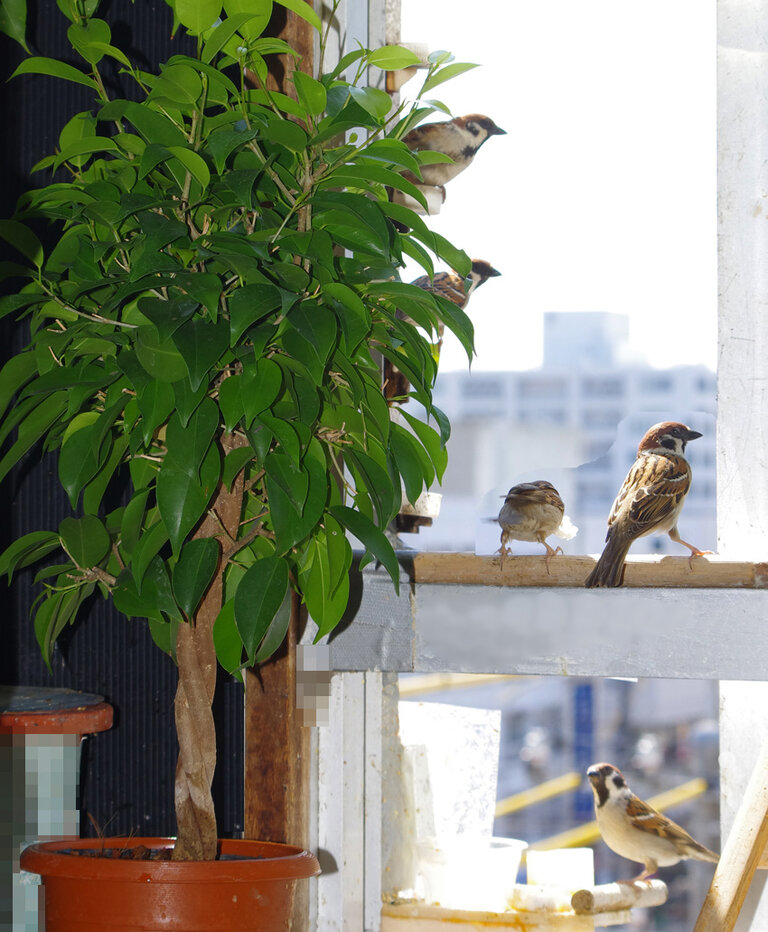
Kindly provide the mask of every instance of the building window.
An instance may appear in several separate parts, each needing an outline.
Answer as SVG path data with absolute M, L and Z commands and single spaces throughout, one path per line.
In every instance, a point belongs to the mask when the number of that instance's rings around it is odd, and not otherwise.
M 616 377 L 609 377 L 588 377 L 583 379 L 581 385 L 582 394 L 587 397 L 604 398 L 612 398 L 624 396 L 624 383 L 623 379 Z
M 565 379 L 555 378 L 544 378 L 526 377 L 519 380 L 517 388 L 519 397 L 529 399 L 560 399 L 565 397 L 567 393 L 567 383 Z
M 582 419 L 583 426 L 589 428 L 613 428 L 618 424 L 622 416 L 622 412 L 616 409 L 605 408 L 598 408 L 594 409 L 588 409 L 583 412 Z
M 482 399 L 495 398 L 500 398 L 503 394 L 503 385 L 501 380 L 497 378 L 485 378 L 481 376 L 476 376 L 464 382 L 463 393 L 466 398 Z
M 663 375 L 644 376 L 640 381 L 639 388 L 641 392 L 652 394 L 667 393 L 672 391 L 673 387 L 673 380 L 671 376 Z

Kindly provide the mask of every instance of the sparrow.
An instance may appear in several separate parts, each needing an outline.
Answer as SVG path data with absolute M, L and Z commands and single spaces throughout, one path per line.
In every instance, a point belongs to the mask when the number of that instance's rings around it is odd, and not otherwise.
M 472 260 L 471 270 L 466 279 L 452 271 L 437 272 L 431 279 L 428 275 L 419 277 L 411 283 L 425 290 L 446 298 L 462 309 L 466 307 L 474 290 L 490 278 L 502 275 L 486 260 Z M 384 361 L 384 394 L 389 401 L 404 397 L 410 389 L 410 382 L 389 360 Z M 441 319 L 438 323 L 437 334 L 438 338 L 437 349 L 438 356 L 444 333 L 445 325 Z M 398 317 L 413 325 L 416 323 L 404 313 L 398 312 Z
M 511 539 L 542 543 L 546 549 L 546 568 L 549 575 L 549 562 L 554 555 L 563 552 L 561 547 L 552 548 L 545 539 L 553 534 L 562 539 L 569 540 L 576 536 L 578 529 L 565 514 L 565 506 L 558 492 L 550 482 L 542 480 L 517 484 L 509 490 L 496 520 L 501 528 L 500 564 L 502 569 L 506 555 L 511 552 L 506 543 Z
M 497 126 L 489 117 L 479 114 L 472 114 L 441 122 L 424 124 L 413 129 L 403 137 L 403 142 L 414 152 L 427 150 L 441 152 L 452 159 L 452 163 L 440 163 L 421 166 L 421 179 L 409 172 L 403 172 L 403 176 L 414 183 L 443 189 L 444 185 L 469 166 L 480 147 L 493 135 L 505 135 L 506 131 Z M 443 201 L 445 193 L 442 189 Z
M 643 881 L 662 867 L 673 865 L 686 858 L 717 863 L 719 856 L 697 842 L 680 826 L 634 795 L 628 786 L 622 772 L 609 763 L 597 763 L 589 767 L 587 775 L 593 791 L 596 817 L 601 836 L 608 847 L 620 856 L 644 865 L 643 871 L 630 882 Z
M 703 435 L 678 422 L 662 422 L 650 428 L 640 442 L 636 459 L 624 481 L 609 514 L 605 547 L 595 567 L 585 582 L 585 587 L 617 587 L 623 583 L 625 558 L 633 541 L 648 534 L 667 532 L 672 540 L 685 546 L 691 551 L 691 558 L 707 553 L 681 539 L 677 527 L 677 522 L 691 484 L 691 468 L 684 456 L 686 443 Z

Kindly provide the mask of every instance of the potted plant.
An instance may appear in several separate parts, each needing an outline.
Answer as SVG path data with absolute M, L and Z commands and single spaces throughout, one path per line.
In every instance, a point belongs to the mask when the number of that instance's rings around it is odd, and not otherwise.
M 431 401 L 437 365 L 429 335 L 445 323 L 472 354 L 472 326 L 452 302 L 398 280 L 405 255 L 433 273 L 433 255 L 467 275 L 470 260 L 387 195 L 394 188 L 424 203 L 420 191 L 401 175 L 442 156 L 410 152 L 400 137 L 441 104 L 426 102 L 393 112 L 388 94 L 363 84 L 368 68 L 396 69 L 416 63 L 414 54 L 398 47 L 352 51 L 319 77 L 292 71 L 290 95 L 267 89 L 266 55 L 295 53 L 284 41 L 264 35 L 273 0 L 168 0 L 176 23 L 196 38 L 196 56 L 175 55 L 148 74 L 113 44 L 109 24 L 96 16 L 97 0 L 59 0 L 80 67 L 49 58 L 27 57 L 13 75 L 41 73 L 80 83 L 93 91 L 93 106 L 61 127 L 58 149 L 35 167 L 53 171 L 53 182 L 22 195 L 14 218 L 0 222 L 0 233 L 24 258 L 9 271 L 28 280 L 0 301 L 0 314 L 27 318 L 30 340 L 0 371 L 1 480 L 36 445 L 57 457 L 58 476 L 73 512 L 56 527 L 23 535 L 0 555 L 0 572 L 8 575 L 43 560 L 33 618 L 36 635 L 47 663 L 60 633 L 92 598 L 111 598 L 121 613 L 146 620 L 156 645 L 175 659 L 179 671 L 175 709 L 179 751 L 175 791 L 178 831 L 170 862 L 157 860 L 155 850 L 171 842 L 100 840 L 101 850 L 146 848 L 153 860 L 130 863 L 145 889 L 174 888 L 185 866 L 194 869 L 183 918 L 162 927 L 185 928 L 211 894 L 196 863 L 238 853 L 237 842 L 219 842 L 210 787 L 216 758 L 211 704 L 217 663 L 234 675 L 269 658 L 286 638 L 293 592 L 299 593 L 322 636 L 333 630 L 347 606 L 352 548 L 347 531 L 398 581 L 398 562 L 384 531 L 405 498 L 412 502 L 445 470 L 448 423 Z M 121 892 L 123 859 L 76 856 L 83 843 L 69 843 L 68 863 L 89 864 L 123 926 L 138 899 L 167 912 L 169 892 L 141 897 Z M 233 902 L 237 928 L 284 928 L 287 920 L 254 914 L 254 896 L 239 896 L 226 887 L 233 862 L 218 861 L 213 924 L 230 929 L 222 910 Z M 433 426 L 404 411 L 395 422 L 381 390 L 380 358 L 404 372 Z M 293 851 L 300 867 L 272 867 L 273 892 L 256 895 L 281 901 L 293 878 L 318 871 L 307 852 Z M 109 98 L 99 68 L 105 60 L 116 61 L 135 84 L 137 100 Z M 440 52 L 430 62 L 421 94 L 465 68 Z M 3 9 L 2 28 L 23 42 L 23 2 Z M 321 20 L 304 0 L 277 0 L 321 32 Z M 60 882 L 46 873 L 49 928 L 69 928 L 50 899 Z M 49 871 L 49 855 L 33 847 L 25 856 L 27 869 Z M 33 228 L 49 223 L 55 242 L 45 251 Z M 132 911 L 127 926 L 140 929 L 148 926 Z M 263 847 L 249 865 L 271 862 Z M 90 921 L 109 929 L 106 911 Z M 81 919 L 85 895 L 80 889 L 75 898 Z

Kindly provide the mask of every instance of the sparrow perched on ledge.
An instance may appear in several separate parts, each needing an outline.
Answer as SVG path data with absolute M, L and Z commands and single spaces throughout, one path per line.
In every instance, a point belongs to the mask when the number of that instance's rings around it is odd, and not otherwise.
M 691 484 L 691 468 L 684 456 L 687 442 L 702 437 L 701 433 L 675 422 L 663 422 L 650 428 L 641 440 L 635 462 L 626 477 L 613 505 L 608 521 L 607 543 L 595 567 L 585 582 L 585 587 L 616 587 L 622 585 L 625 559 L 633 541 L 648 534 L 667 532 L 672 540 L 686 546 L 691 552 L 691 557 L 703 555 L 711 551 L 703 551 L 681 539 L 677 529 L 677 522 Z
M 441 188 L 469 166 L 480 147 L 493 135 L 505 135 L 506 131 L 498 127 L 490 117 L 479 114 L 472 114 L 441 122 L 424 124 L 413 129 L 403 137 L 403 142 L 414 152 L 428 150 L 441 152 L 452 159 L 452 163 L 439 163 L 421 166 L 421 179 L 408 172 L 403 173 L 404 177 L 415 183 Z
M 562 539 L 569 540 L 575 537 L 578 530 L 565 514 L 565 506 L 559 494 L 552 484 L 543 480 L 517 484 L 509 490 L 496 520 L 501 528 L 500 562 L 502 570 L 505 557 L 510 551 L 506 544 L 511 539 L 541 543 L 546 549 L 546 567 L 549 574 L 549 561 L 555 554 L 563 552 L 561 547 L 552 548 L 545 539 L 553 534 Z
M 697 842 L 681 827 L 632 793 L 622 773 L 610 763 L 596 763 L 586 771 L 593 791 L 596 818 L 601 835 L 608 847 L 620 856 L 644 864 L 644 870 L 631 881 L 643 881 L 662 867 L 673 865 L 686 858 L 717 863 L 719 856 Z
M 469 274 L 465 280 L 455 272 L 438 272 L 431 278 L 427 275 L 419 277 L 411 283 L 425 290 L 446 298 L 463 310 L 466 306 L 474 290 L 490 278 L 502 275 L 486 260 L 473 260 Z M 384 360 L 384 394 L 387 399 L 403 398 L 410 389 L 410 382 L 390 361 Z M 438 322 L 438 353 L 443 338 L 445 326 L 442 320 Z M 414 322 L 404 314 L 397 315 L 413 324 Z

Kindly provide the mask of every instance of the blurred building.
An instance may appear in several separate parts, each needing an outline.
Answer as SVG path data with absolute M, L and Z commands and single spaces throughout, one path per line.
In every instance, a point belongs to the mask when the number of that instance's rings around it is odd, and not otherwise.
M 610 506 L 636 454 L 638 442 L 649 426 L 664 420 L 679 420 L 704 434 L 687 449 L 695 478 L 681 520 L 681 536 L 703 549 L 715 549 L 715 440 L 716 374 L 703 365 L 657 369 L 631 359 L 627 348 L 628 322 L 626 316 L 606 313 L 553 313 L 544 315 L 544 364 L 538 369 L 516 372 L 449 372 L 439 376 L 434 396 L 435 404 L 447 414 L 452 425 L 448 467 L 443 481 L 441 514 L 432 527 L 406 538 L 406 544 L 418 549 L 493 552 L 499 545 L 498 527 L 485 519 L 495 517 L 507 488 L 521 481 L 544 478 L 553 482 L 566 503 L 568 513 L 581 530 L 576 538 L 562 544 L 566 553 L 596 553 L 602 549 Z M 685 553 L 665 535 L 646 538 L 633 545 L 633 553 Z M 515 553 L 539 552 L 540 546 L 514 542 Z

